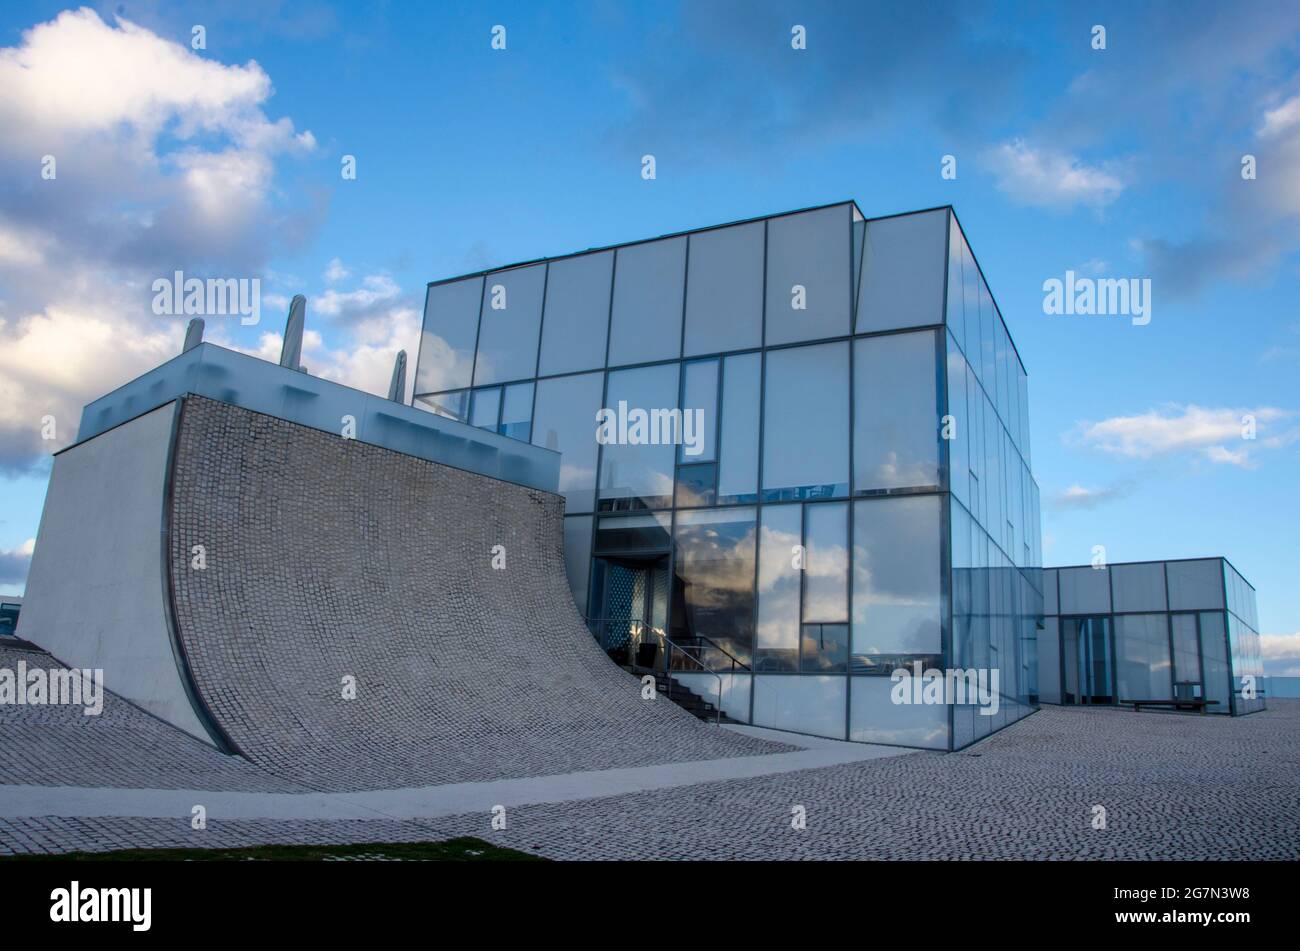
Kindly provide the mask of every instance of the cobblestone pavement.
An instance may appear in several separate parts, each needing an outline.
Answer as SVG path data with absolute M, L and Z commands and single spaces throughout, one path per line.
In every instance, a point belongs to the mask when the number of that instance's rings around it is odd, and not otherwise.
M 210 821 L 206 830 L 192 831 L 187 820 L 34 818 L 0 821 L 0 852 L 52 852 L 140 847 L 227 847 L 281 842 L 320 843 L 438 839 L 470 834 L 515 849 L 559 859 L 1300 859 L 1300 701 L 1274 700 L 1266 713 L 1236 718 L 1049 707 L 959 754 L 918 753 L 836 767 L 644 793 L 508 810 L 506 830 L 492 830 L 488 813 L 425 821 L 236 822 Z M 791 827 L 795 806 L 806 809 L 806 829 Z M 1092 828 L 1096 805 L 1106 809 L 1106 829 Z

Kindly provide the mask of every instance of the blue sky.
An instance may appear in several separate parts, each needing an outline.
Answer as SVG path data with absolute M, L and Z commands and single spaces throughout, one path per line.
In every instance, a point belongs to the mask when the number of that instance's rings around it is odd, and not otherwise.
M 259 327 L 219 326 L 208 336 L 274 357 L 285 303 L 294 292 L 309 295 L 308 368 L 379 392 L 398 346 L 415 353 L 424 282 L 482 267 L 853 197 L 868 216 L 951 203 L 956 208 L 1029 371 L 1034 472 L 1041 488 L 1047 564 L 1087 563 L 1096 544 L 1114 561 L 1226 554 L 1259 591 L 1260 619 L 1274 670 L 1300 670 L 1300 587 L 1294 583 L 1300 408 L 1300 307 L 1297 303 L 1300 200 L 1300 9 L 1294 4 L 837 4 L 748 2 L 534 4 L 114 3 L 79 10 L 52 4 L 5 4 L 0 18 L 0 338 L 0 591 L 21 591 L 29 542 L 36 534 L 51 449 L 68 441 L 81 404 L 175 352 L 184 328 L 149 311 L 148 281 L 171 270 L 262 278 L 266 313 Z M 1152 279 L 1152 321 L 1044 315 L 1042 283 L 1069 270 L 1088 276 Z M 54 442 L 36 436 L 47 412 L 62 424 Z M 1240 439 L 1240 417 L 1257 417 L 1257 439 Z M 657 179 L 642 180 L 640 157 L 656 155 Z M 791 49 L 792 25 L 807 27 L 807 50 Z M 54 182 L 39 177 L 45 154 L 59 160 Z M 342 156 L 356 156 L 356 180 L 340 177 Z M 940 176 L 943 155 L 957 158 L 956 180 Z M 489 45 L 496 24 L 506 26 L 506 50 Z M 206 49 L 191 50 L 193 26 L 205 27 Z M 1256 156 L 1257 178 L 1242 179 L 1245 154 Z M 1093 49 L 1093 26 L 1106 27 L 1106 49 Z

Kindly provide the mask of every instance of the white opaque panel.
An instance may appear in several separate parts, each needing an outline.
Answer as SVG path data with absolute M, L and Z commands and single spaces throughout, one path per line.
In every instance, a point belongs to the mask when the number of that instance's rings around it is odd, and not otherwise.
M 1166 604 L 1164 562 L 1112 565 L 1110 569 L 1113 597 L 1113 610 L 1118 613 L 1130 612 L 1165 611 Z
M 892 694 L 895 684 L 891 676 L 852 677 L 852 696 L 849 738 L 855 741 L 944 750 L 948 749 L 948 704 L 895 703 Z M 975 712 L 976 721 L 988 719 Z
M 607 327 L 609 322 L 611 283 L 614 255 L 612 251 L 560 259 L 551 262 L 547 279 L 540 360 L 540 375 L 551 375 L 596 369 L 604 366 Z
M 691 234 L 689 241 L 685 342 L 684 355 L 690 356 L 759 347 L 762 336 L 764 222 L 757 222 Z
M 1044 629 L 1037 633 L 1038 657 L 1038 695 L 1041 701 L 1049 703 L 1061 703 L 1060 674 L 1060 651 L 1059 620 L 1054 617 L 1045 618 Z
M 609 347 L 609 366 L 615 366 L 674 358 L 680 355 L 687 239 L 681 238 L 647 242 L 618 249 L 614 277 L 613 311 Z
M 867 221 L 865 256 L 855 331 L 862 332 L 944 323 L 944 289 L 948 211 L 940 210 Z
M 1109 569 L 1085 567 L 1059 569 L 1059 613 L 1063 615 L 1086 614 L 1108 614 L 1111 610 L 1109 587 Z
M 759 675 L 754 677 L 754 725 L 838 739 L 845 739 L 846 695 L 846 678 L 842 676 L 803 676 Z
M 768 223 L 767 256 L 766 341 L 768 346 L 846 335 L 850 333 L 851 289 L 851 241 L 849 204 L 770 219 Z
M 1203 560 L 1167 562 L 1167 569 L 1169 604 L 1172 610 L 1198 609 L 1207 610 L 1220 610 L 1225 607 L 1223 597 L 1223 569 L 1221 559 L 1203 559 Z

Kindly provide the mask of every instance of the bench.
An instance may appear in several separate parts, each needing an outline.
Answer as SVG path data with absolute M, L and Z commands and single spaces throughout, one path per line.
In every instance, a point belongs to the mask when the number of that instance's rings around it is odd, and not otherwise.
M 1195 710 L 1203 715 L 1208 705 L 1217 705 L 1220 701 L 1197 698 L 1186 698 L 1184 699 L 1146 700 L 1126 700 L 1121 703 L 1133 705 L 1134 712 L 1139 712 L 1143 706 L 1154 707 L 1170 707 L 1176 710 Z

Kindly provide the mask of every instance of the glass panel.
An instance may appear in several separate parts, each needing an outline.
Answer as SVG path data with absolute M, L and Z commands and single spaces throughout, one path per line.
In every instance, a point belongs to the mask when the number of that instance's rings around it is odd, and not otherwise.
M 953 417 L 949 444 L 949 488 L 964 503 L 968 504 L 969 488 L 969 447 L 970 443 L 966 385 L 968 372 L 965 358 L 957 347 L 953 334 L 948 334 L 947 341 L 948 414 Z M 862 370 L 854 370 L 860 378 Z
M 857 319 L 857 332 L 939 324 L 944 320 L 945 245 L 947 238 L 947 210 L 928 212 L 867 221 L 865 257 Z
M 1057 600 L 1057 574 L 1056 569 L 1044 569 L 1043 574 L 1044 613 L 1050 615 L 1056 615 L 1060 613 Z
M 715 483 L 717 476 L 717 466 L 714 462 L 694 465 L 679 466 L 677 471 L 676 506 L 688 508 L 713 505 L 715 500 Z
M 805 622 L 825 622 L 844 623 L 848 621 L 848 581 L 849 563 L 848 540 L 848 503 L 829 503 L 808 505 L 804 509 L 804 542 L 805 546 L 803 607 L 802 616 Z
M 566 499 L 566 512 L 571 513 L 585 513 L 593 510 L 597 454 L 596 429 L 596 415 L 601 403 L 603 373 L 538 380 L 532 443 L 561 453 L 559 489 Z
M 797 669 L 800 610 L 800 570 L 796 567 L 801 543 L 801 507 L 797 505 L 765 506 L 761 511 L 761 527 L 759 548 L 758 613 L 755 662 L 754 667 L 756 671 L 793 671 Z
M 844 336 L 850 333 L 851 238 L 849 204 L 769 219 L 768 225 L 767 252 L 766 341 L 767 346 L 824 338 Z
M 1230 690 L 1230 675 L 1228 663 L 1227 644 L 1222 612 L 1207 612 L 1199 614 L 1200 640 L 1204 694 L 1207 701 L 1218 701 L 1213 705 L 1207 707 L 1207 712 L 1226 714 L 1231 713 Z
M 959 348 L 964 350 L 965 330 L 964 308 L 965 300 L 963 278 L 963 247 L 964 243 L 959 226 L 954 217 L 950 215 L 948 251 L 948 272 L 946 314 L 946 321 L 950 331 Z
M 469 391 L 463 390 L 458 392 L 438 394 L 416 398 L 415 403 L 424 407 L 441 416 L 462 422 L 466 421 L 469 396 Z
M 844 495 L 848 488 L 848 446 L 845 437 L 849 431 L 848 382 L 848 347 L 846 342 L 768 351 L 764 401 L 763 492 L 764 500 L 811 499 Z
M 610 299 L 613 251 L 561 259 L 550 262 L 546 286 L 540 364 L 540 375 L 548 375 L 604 367 L 606 335 L 610 314 Z
M 753 651 L 755 558 L 756 552 L 755 511 L 752 507 L 704 512 L 682 512 L 677 516 L 674 570 L 672 639 L 680 644 L 691 644 L 695 638 L 704 637 L 748 665 Z M 709 649 L 707 644 L 702 646 L 705 662 L 715 669 L 727 668 L 730 658 Z
M 688 356 L 759 347 L 762 337 L 764 223 L 754 223 L 694 233 L 689 238 L 685 346 L 684 355 Z
M 1107 614 L 1111 612 L 1110 599 L 1109 569 L 1093 567 L 1059 569 L 1059 580 L 1060 614 Z
M 890 677 L 852 677 L 849 738 L 856 741 L 945 750 L 948 745 L 948 704 L 895 703 L 891 695 L 895 685 Z M 990 717 L 975 715 L 976 728 L 980 721 L 989 721 Z
M 667 552 L 669 547 L 671 516 L 667 513 L 643 513 L 632 515 L 603 516 L 598 520 L 595 547 L 596 554 L 642 552 Z
M 1164 569 L 1163 562 L 1137 564 L 1112 565 L 1110 569 L 1112 594 L 1115 613 L 1150 611 L 1164 611 L 1166 607 Z
M 846 696 L 846 676 L 760 676 L 754 678 L 754 725 L 838 739 L 845 738 Z
M 718 359 L 684 363 L 684 369 L 682 409 L 683 413 L 683 434 L 694 437 L 689 441 L 684 439 L 679 451 L 679 462 L 688 463 L 712 461 L 716 458 Z M 688 420 L 687 413 L 693 414 Z
M 480 384 L 529 378 L 536 375 L 537 340 L 541 316 L 543 290 L 546 274 L 546 265 L 533 265 L 487 274 L 483 289 L 482 314 L 474 376 L 476 384 Z
M 607 406 L 617 430 L 602 448 L 599 498 L 602 510 L 670 507 L 673 494 L 674 462 L 683 431 L 681 415 L 677 408 L 678 363 L 609 372 Z
M 873 656 L 904 654 L 938 654 L 942 652 L 941 521 L 941 496 L 917 496 L 913 497 L 889 497 L 855 502 L 853 516 L 853 657 L 855 668 L 873 666 Z M 984 572 L 974 571 L 974 577 L 982 581 Z
M 608 364 L 645 363 L 680 356 L 687 238 L 683 237 L 618 248 L 614 279 L 613 310 Z
M 1191 609 L 1220 610 L 1224 608 L 1222 562 L 1217 558 L 1192 561 L 1172 561 L 1166 563 L 1169 591 L 1169 605 L 1172 610 Z
M 718 502 L 756 502 L 759 441 L 759 415 L 761 375 L 761 354 L 753 353 L 726 358 L 724 363 L 720 433 Z
M 997 387 L 996 358 L 996 333 L 995 326 L 997 319 L 990 293 L 981 274 L 978 283 L 979 304 L 981 331 L 982 353 L 976 357 L 980 362 L 979 371 L 984 388 L 991 401 L 995 398 Z
M 501 390 L 498 386 L 474 391 L 472 397 L 469 421 L 472 426 L 496 432 L 500 412 Z
M 1173 614 L 1171 618 L 1171 623 L 1174 654 L 1174 677 L 1176 685 L 1195 684 L 1197 692 L 1179 693 L 1183 696 L 1201 696 L 1201 673 L 1196 614 Z
M 415 392 L 421 394 L 470 386 L 471 381 L 483 280 L 479 277 L 428 287 L 416 378 Z
M 857 492 L 909 487 L 939 487 L 939 415 L 934 333 L 897 334 L 854 341 L 854 487 Z
M 848 624 L 804 624 L 802 630 L 801 671 L 805 673 L 843 673 L 847 670 L 848 650 Z
M 523 441 L 528 441 L 531 437 L 531 424 L 534 383 L 524 383 L 505 387 L 499 432 L 503 435 Z
M 564 519 L 564 546 L 566 573 L 574 599 L 580 613 L 587 615 L 587 598 L 592 538 L 592 516 L 573 516 Z
M 1114 622 L 1118 668 L 1119 699 L 1121 703 L 1133 700 L 1172 700 L 1172 674 L 1169 644 L 1168 615 L 1164 614 L 1115 615 Z

